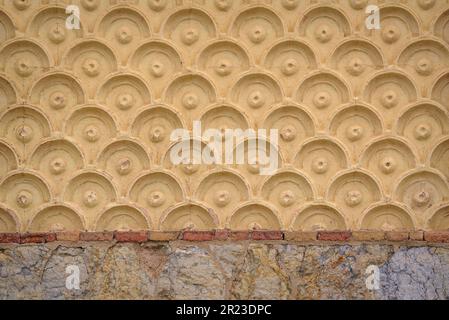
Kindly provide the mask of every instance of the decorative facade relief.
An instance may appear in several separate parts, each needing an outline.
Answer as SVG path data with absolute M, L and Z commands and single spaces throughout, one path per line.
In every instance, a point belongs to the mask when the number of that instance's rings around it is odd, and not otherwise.
M 257 229 L 307 231 L 332 230 L 440 230 L 449 228 L 449 1 L 393 0 L 352 1 L 289 0 L 0 0 L 0 232 L 155 230 L 169 231 L 182 229 L 207 230 L 228 228 L 238 230 Z M 194 148 L 202 148 L 209 142 L 194 134 L 194 121 L 201 121 L 202 130 L 277 129 L 279 133 L 278 146 L 267 144 L 278 160 L 278 169 L 270 176 L 260 175 L 262 163 L 240 164 L 172 163 L 170 155 L 176 146 L 171 137 L 174 130 L 182 128 L 192 131 L 188 141 Z M 380 30 L 369 30 L 365 24 L 365 7 L 370 4 L 379 6 Z M 66 27 L 68 5 L 79 7 L 80 28 L 70 29 Z M 246 139 L 232 151 L 235 155 L 243 145 L 245 156 L 250 157 L 251 139 Z

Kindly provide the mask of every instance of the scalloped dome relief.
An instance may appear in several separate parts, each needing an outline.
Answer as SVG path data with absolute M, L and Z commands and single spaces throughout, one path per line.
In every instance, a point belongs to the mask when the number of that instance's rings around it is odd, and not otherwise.
M 239 0 L 116 0 L 30 1 L 0 0 L 0 232 L 113 231 L 166 231 L 218 229 L 288 231 L 405 230 L 449 230 L 449 2 L 426 0 L 259 1 Z M 68 2 L 79 8 L 79 20 L 65 11 Z M 369 5 L 378 6 L 378 22 L 364 9 Z

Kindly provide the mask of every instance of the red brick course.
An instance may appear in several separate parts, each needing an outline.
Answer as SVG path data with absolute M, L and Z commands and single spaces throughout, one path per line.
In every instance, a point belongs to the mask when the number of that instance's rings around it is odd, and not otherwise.
M 207 231 L 198 231 L 186 230 L 182 232 L 168 231 L 133 231 L 125 232 L 121 231 L 111 232 L 77 232 L 37 233 L 0 233 L 0 243 L 22 244 L 37 243 L 45 243 L 57 241 L 69 242 L 88 241 L 109 241 L 142 243 L 147 241 L 164 242 L 180 240 L 200 242 L 205 241 L 283 241 L 310 242 L 319 241 L 342 242 L 380 242 L 385 241 L 392 242 L 423 241 L 433 243 L 449 243 L 449 231 L 392 231 L 388 232 L 378 231 L 321 231 L 317 232 L 287 231 L 268 231 L 264 230 L 242 231 L 233 231 L 226 229 L 221 230 Z
M 254 240 L 283 240 L 284 236 L 283 232 L 279 231 L 252 231 L 251 235 L 251 239 Z
M 21 244 L 34 243 L 41 243 L 52 242 L 56 241 L 56 234 L 54 233 L 27 233 L 20 235 L 20 242 Z
M 317 239 L 323 241 L 334 241 L 338 242 L 347 241 L 351 238 L 351 234 L 352 235 L 350 231 L 319 231 L 318 234 Z
M 114 237 L 114 233 L 112 232 L 81 232 L 80 235 L 80 241 L 112 241 Z
M 409 240 L 409 232 L 405 231 L 388 231 L 390 232 L 386 232 L 386 240 L 396 242 L 405 241 Z
M 301 232 L 297 231 L 295 232 L 284 232 L 284 240 L 288 241 L 307 242 L 312 242 L 317 240 L 317 232 Z
M 215 231 L 184 231 L 182 237 L 183 240 L 190 241 L 210 241 L 215 240 Z
M 0 233 L 0 243 L 20 243 L 20 234 L 18 233 Z
M 115 239 L 119 242 L 135 242 L 140 243 L 148 241 L 149 237 L 148 232 L 146 231 L 138 231 L 136 232 L 115 232 L 114 235 Z
M 424 240 L 428 242 L 439 243 L 449 243 L 449 231 L 432 231 L 428 232 L 425 232 L 424 235 Z
M 169 231 L 165 232 L 159 231 L 150 231 L 149 234 L 149 241 L 163 242 L 170 241 L 174 241 L 179 239 L 181 234 L 180 232 L 176 232 L 176 231 L 173 232 Z
M 56 237 L 57 241 L 58 241 L 76 242 L 80 240 L 80 232 L 76 231 L 71 231 L 69 232 L 58 232 L 56 233 Z
M 234 241 L 241 241 L 250 240 L 251 236 L 251 232 L 249 231 L 230 231 L 229 234 L 229 240 Z

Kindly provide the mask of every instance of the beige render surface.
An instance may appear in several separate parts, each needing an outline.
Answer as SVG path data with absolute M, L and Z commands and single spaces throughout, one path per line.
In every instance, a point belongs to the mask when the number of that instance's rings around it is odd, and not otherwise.
M 203 230 L 219 228 L 288 230 L 429 229 L 449 229 L 449 2 L 444 0 L 365 1 L 268 0 L 264 1 L 109 0 L 47 1 L 0 0 L 0 232 L 83 230 L 174 230 L 188 228 Z M 279 147 L 280 169 L 272 176 L 261 176 L 257 165 L 173 165 L 170 161 L 170 133 L 177 128 L 192 129 L 193 120 L 201 120 L 203 128 L 276 128 L 280 131 Z M 367 30 L 365 26 L 365 8 L 369 3 L 380 6 L 381 30 Z M 80 7 L 81 30 L 67 30 L 65 8 L 69 3 Z

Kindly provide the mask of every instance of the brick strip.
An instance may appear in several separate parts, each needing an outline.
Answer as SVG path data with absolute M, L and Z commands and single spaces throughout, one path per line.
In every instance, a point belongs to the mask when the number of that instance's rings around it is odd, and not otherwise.
M 35 243 L 43 243 L 52 242 L 56 241 L 56 234 L 54 233 L 26 233 L 20 235 L 20 243 L 22 244 Z
M 139 231 L 135 232 L 114 232 L 114 237 L 117 242 L 135 242 L 140 243 L 147 242 L 149 238 L 149 235 L 147 231 Z
M 86 242 L 105 241 L 128 242 L 142 243 L 147 242 L 166 242 L 179 240 L 199 242 L 208 241 L 280 241 L 303 242 L 315 242 L 319 241 L 334 242 L 406 242 L 449 243 L 449 231 L 392 231 L 388 232 L 378 231 L 323 231 L 313 232 L 291 231 L 268 231 L 264 230 L 242 231 L 236 231 L 225 229 L 220 230 L 206 231 L 195 231 L 189 230 L 179 231 L 130 231 L 124 232 L 120 231 L 112 232 L 75 232 L 39 233 L 0 233 L 0 243 L 9 244 L 33 244 L 46 243 L 58 241 L 63 242 Z
M 349 231 L 319 231 L 318 234 L 317 239 L 323 241 L 333 241 L 342 242 L 350 240 L 352 233 Z
M 432 231 L 428 232 L 424 232 L 424 239 L 426 242 L 439 243 L 449 243 L 449 232 L 447 231 Z
M 80 234 L 80 241 L 113 241 L 114 237 L 114 233 L 112 232 L 83 232 L 81 233 Z

